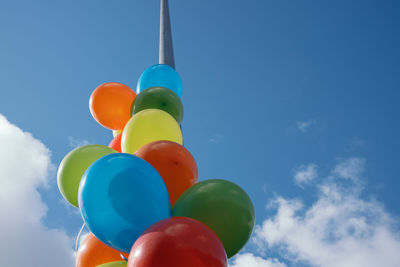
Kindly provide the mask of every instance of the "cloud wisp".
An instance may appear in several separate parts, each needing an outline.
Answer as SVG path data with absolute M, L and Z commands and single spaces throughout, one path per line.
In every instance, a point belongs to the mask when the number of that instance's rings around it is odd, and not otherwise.
M 302 133 L 306 133 L 313 124 L 315 124 L 315 120 L 311 119 L 307 121 L 299 121 L 296 123 L 297 127 Z
M 303 185 L 308 184 L 312 181 L 318 176 L 317 169 L 317 165 L 313 163 L 306 165 L 302 165 L 295 171 L 294 178 L 296 184 L 303 188 Z
M 224 135 L 219 133 L 216 133 L 213 137 L 209 139 L 209 143 L 212 143 L 216 144 L 220 143 L 223 139 Z
M 0 225 L 1 236 L 0 241 L 0 266 L 36 266 L 47 267 L 54 266 L 67 267 L 74 265 L 74 259 L 73 242 L 64 231 L 57 229 L 49 229 L 43 224 L 43 220 L 46 216 L 48 207 L 42 200 L 37 188 L 48 185 L 49 174 L 53 168 L 50 158 L 50 152 L 41 142 L 8 121 L 4 116 L 0 114 L 0 212 L 1 216 Z
M 336 166 L 333 171 L 333 174 L 341 178 L 346 179 L 352 180 L 354 182 L 360 181 L 362 173 L 364 172 L 365 166 L 365 159 L 361 158 L 353 157 L 344 160 L 342 159 Z
M 88 140 L 76 138 L 71 136 L 68 137 L 69 145 L 70 147 L 75 148 L 87 145 L 91 144 L 90 143 Z

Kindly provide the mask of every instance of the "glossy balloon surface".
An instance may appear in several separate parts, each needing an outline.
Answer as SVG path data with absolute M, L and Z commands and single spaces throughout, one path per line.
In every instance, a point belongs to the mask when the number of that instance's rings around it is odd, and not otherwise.
M 70 203 L 76 207 L 78 207 L 78 191 L 80 182 L 82 177 L 86 170 L 93 162 L 102 157 L 109 154 L 117 153 L 117 151 L 109 147 L 101 145 L 87 145 L 85 146 L 79 147 L 73 150 L 65 156 L 59 166 L 57 174 L 57 183 L 60 191 L 64 198 Z
M 119 152 L 121 152 L 121 144 L 122 132 L 120 133 L 116 136 L 114 138 L 110 143 L 109 146 L 110 147 Z
M 140 147 L 155 141 L 164 140 L 172 141 L 177 143 L 182 144 L 182 133 L 179 125 L 171 115 L 164 111 L 156 109 L 146 109 L 136 114 L 129 120 L 122 133 L 122 152 L 134 154 Z
M 162 87 L 154 87 L 145 90 L 138 94 L 132 109 L 132 113 L 134 114 L 146 109 L 159 109 L 164 111 L 168 113 L 175 118 L 178 123 L 181 123 L 183 116 L 183 106 L 181 101 L 179 97 L 172 91 L 166 88 Z
M 125 267 L 127 266 L 127 262 L 125 261 L 117 261 L 115 262 L 111 262 L 104 264 L 96 266 L 98 267 Z
M 143 72 L 138 81 L 136 93 L 138 94 L 143 91 L 149 88 L 154 87 L 164 87 L 170 89 L 180 97 L 182 93 L 182 84 L 181 79 L 178 73 L 171 67 L 167 65 L 161 64 L 157 64 L 148 68 Z
M 110 247 L 106 245 L 99 240 L 92 234 L 90 233 L 81 243 L 77 252 L 76 261 L 76 267 L 91 267 L 100 265 L 106 263 L 117 261 L 122 261 L 121 254 L 123 254 L 126 259 L 129 255 L 126 253 L 121 252 Z
M 123 131 L 121 130 L 112 130 L 113 137 L 115 137 Z
M 133 155 L 121 153 L 117 153 L 103 157 L 92 164 L 83 176 L 79 191 L 79 202 L 81 213 L 85 222 L 90 230 L 99 240 L 112 247 L 120 251 L 129 252 L 133 244 L 140 234 L 155 222 L 170 217 L 171 213 L 168 191 L 161 177 L 155 169 L 148 163 L 142 159 Z
M 218 236 L 224 245 L 228 258 L 233 256 L 243 247 L 250 237 L 255 223 L 255 216 L 253 204 L 246 192 L 237 185 L 229 181 L 218 179 L 213 179 L 200 182 L 196 184 L 184 192 L 176 202 L 173 208 L 173 216 L 181 216 L 193 218 L 202 222 L 211 228 Z
M 149 162 L 159 173 L 163 179 L 167 187 L 170 197 L 171 206 L 173 206 L 175 202 L 182 193 L 197 182 L 198 176 L 198 171 L 196 163 L 193 157 L 189 151 L 181 145 L 170 141 L 157 141 L 148 144 L 140 148 L 135 155 Z
M 173 267 L 227 267 L 227 260 L 225 252 L 221 242 L 213 231 L 203 224 L 193 219 L 175 217 L 158 222 L 145 231 L 133 246 L 129 256 L 128 263 L 128 267 L 148 267 L 152 266 Z
M 109 83 L 105 83 L 97 87 L 90 96 L 89 105 L 90 111 L 95 120 L 104 127 L 114 130 L 121 130 L 125 125 L 131 116 L 131 108 L 137 94 L 129 87 L 120 83 L 111 82 Z

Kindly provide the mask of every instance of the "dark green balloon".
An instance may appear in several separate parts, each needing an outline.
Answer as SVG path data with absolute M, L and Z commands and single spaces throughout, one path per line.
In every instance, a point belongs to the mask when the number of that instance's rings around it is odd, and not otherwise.
M 171 90 L 167 88 L 161 87 L 153 87 L 145 90 L 139 93 L 136 98 L 132 107 L 132 115 L 146 109 L 159 109 L 164 111 L 168 113 L 174 117 L 178 123 L 181 123 L 183 116 L 183 106 L 181 101 L 177 94 L 176 94 Z
M 236 254 L 246 243 L 250 237 L 255 224 L 255 214 L 253 205 L 249 197 L 244 190 L 234 183 L 225 180 L 213 179 L 198 183 L 186 190 L 175 203 L 172 212 L 174 216 L 190 217 L 202 222 L 210 227 L 218 236 L 222 242 L 229 258 Z

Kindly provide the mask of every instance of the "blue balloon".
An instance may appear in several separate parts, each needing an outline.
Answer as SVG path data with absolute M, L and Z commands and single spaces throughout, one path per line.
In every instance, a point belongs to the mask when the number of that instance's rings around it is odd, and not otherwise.
M 138 81 L 137 88 L 137 94 L 138 94 L 146 89 L 153 87 L 164 87 L 169 89 L 176 93 L 180 98 L 182 93 L 182 83 L 179 74 L 171 67 L 167 65 L 161 64 L 157 64 L 148 68 L 143 72 Z
M 94 162 L 86 171 L 81 181 L 79 189 L 79 205 L 82 216 L 90 231 L 100 240 L 104 243 L 118 250 L 129 253 L 134 243 L 144 230 L 156 222 L 171 217 L 171 211 L 168 191 L 163 180 L 156 170 L 148 163 L 144 160 L 131 154 L 119 153 L 115 153 L 103 157 Z

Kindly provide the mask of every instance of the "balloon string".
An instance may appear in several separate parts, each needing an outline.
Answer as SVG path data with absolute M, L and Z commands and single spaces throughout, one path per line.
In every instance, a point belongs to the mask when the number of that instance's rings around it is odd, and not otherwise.
M 85 226 L 86 226 L 86 222 L 85 224 L 84 222 L 77 236 L 75 245 L 75 249 L 76 253 L 79 247 L 79 240 Z
M 126 261 L 128 261 L 128 259 L 121 254 L 120 253 L 121 258 L 125 260 Z

